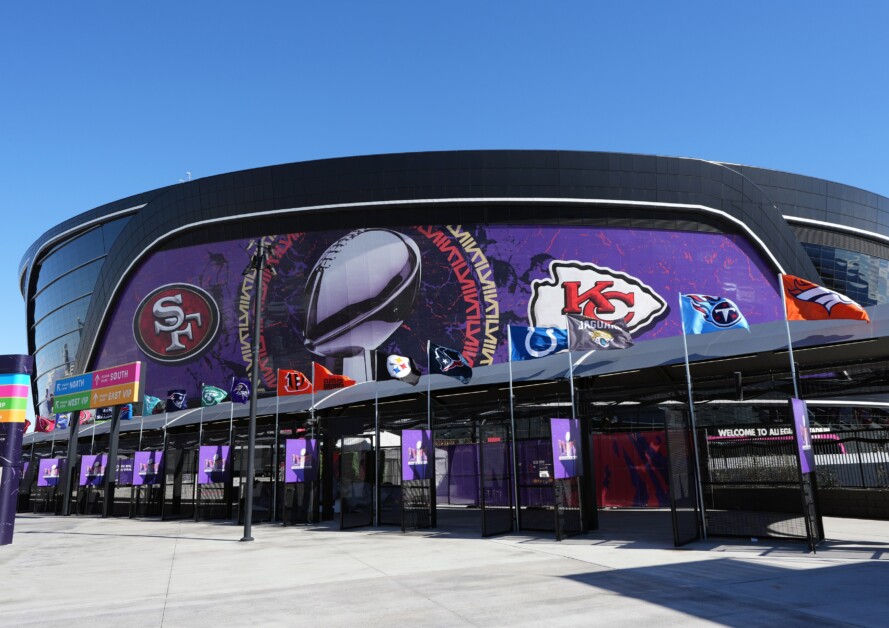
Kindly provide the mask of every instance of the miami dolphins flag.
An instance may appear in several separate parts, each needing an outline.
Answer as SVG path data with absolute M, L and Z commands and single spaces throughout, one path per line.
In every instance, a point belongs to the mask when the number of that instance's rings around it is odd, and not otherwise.
M 699 334 L 723 331 L 742 328 L 749 330 L 749 326 L 744 316 L 736 304 L 727 298 L 697 294 L 680 294 L 681 315 L 684 334 Z

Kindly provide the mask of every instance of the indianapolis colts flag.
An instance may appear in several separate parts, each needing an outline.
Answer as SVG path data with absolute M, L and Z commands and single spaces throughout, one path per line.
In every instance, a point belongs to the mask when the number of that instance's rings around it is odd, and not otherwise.
M 545 357 L 568 349 L 568 341 L 567 330 L 553 327 L 535 327 L 509 326 L 511 345 L 511 361 L 518 361 L 527 360 Z
M 744 316 L 736 304 L 727 298 L 695 294 L 680 295 L 681 315 L 684 334 L 698 334 L 722 331 L 741 328 L 749 330 L 749 326 Z

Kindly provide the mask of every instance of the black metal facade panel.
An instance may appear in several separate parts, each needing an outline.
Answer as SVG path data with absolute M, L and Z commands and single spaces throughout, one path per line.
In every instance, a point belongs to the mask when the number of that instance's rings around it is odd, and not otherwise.
M 780 185 L 762 178 L 766 171 L 699 160 L 612 153 L 560 151 L 456 151 L 351 157 L 273 166 L 209 177 L 141 194 L 86 212 L 49 231 L 24 256 L 29 260 L 42 243 L 84 222 L 140 204 L 146 203 L 130 220 L 113 245 L 98 278 L 83 329 L 83 340 L 75 362 L 78 372 L 88 368 L 93 340 L 100 334 L 106 305 L 114 301 L 117 282 L 141 253 L 164 242 L 171 232 L 207 221 L 230 218 L 233 226 L 261 212 L 314 206 L 436 199 L 588 199 L 704 206 L 721 211 L 743 223 L 761 239 L 786 271 L 817 281 L 819 275 L 781 214 L 790 212 L 771 195 L 785 195 L 793 186 L 784 179 L 800 179 L 801 194 L 810 194 L 810 204 L 826 194 L 825 207 L 836 184 L 780 173 Z M 324 219 L 329 225 L 350 224 L 350 211 L 324 211 Z M 889 215 L 889 199 L 873 196 L 876 209 Z M 618 221 L 633 209 L 621 207 L 609 209 Z M 24 285 L 27 298 L 31 296 L 34 282 L 30 270 Z M 410 219 L 422 221 L 423 210 L 414 208 Z M 371 212 L 392 212 L 397 210 L 375 207 Z M 509 211 L 502 211 L 496 218 L 508 220 Z M 676 219 L 695 219 L 686 213 Z M 712 214 L 705 218 L 712 225 Z

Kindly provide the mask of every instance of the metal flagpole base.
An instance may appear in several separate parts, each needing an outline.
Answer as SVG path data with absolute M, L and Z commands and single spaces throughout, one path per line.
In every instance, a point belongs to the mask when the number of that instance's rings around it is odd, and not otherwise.
M 254 541 L 254 538 L 251 536 L 246 536 L 239 539 L 239 542 L 250 542 Z

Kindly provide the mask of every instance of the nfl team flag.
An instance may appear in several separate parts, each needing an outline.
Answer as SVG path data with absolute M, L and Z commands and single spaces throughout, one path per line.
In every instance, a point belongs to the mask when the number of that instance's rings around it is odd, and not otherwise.
M 468 384 L 472 376 L 472 369 L 469 363 L 463 355 L 457 350 L 442 346 L 430 343 L 429 348 L 429 370 L 430 374 L 440 374 L 449 376 L 460 380 L 464 384 Z
M 151 415 L 158 411 L 163 411 L 163 403 L 161 399 L 150 395 L 143 395 L 143 416 Z
M 343 375 L 334 374 L 318 363 L 313 363 L 313 385 L 316 392 L 327 390 L 331 390 L 338 389 L 354 385 L 357 381 Z
M 53 432 L 56 426 L 55 422 L 51 419 L 47 417 L 38 416 L 36 419 L 35 432 L 41 432 L 46 433 Z
M 228 395 L 226 391 L 217 387 L 209 385 L 203 385 L 201 392 L 201 407 L 209 407 L 217 405 L 225 400 Z
M 119 420 L 129 420 L 133 418 L 133 404 L 125 404 L 121 406 L 119 416 Z
M 69 429 L 69 414 L 65 413 L 61 414 L 54 414 L 55 422 L 55 426 L 57 430 Z
M 184 389 L 174 389 L 167 392 L 166 405 L 165 407 L 167 412 L 175 412 L 180 410 L 187 409 L 187 391 Z
M 250 401 L 251 393 L 251 386 L 250 381 L 246 378 L 234 378 L 232 382 L 231 391 L 230 393 L 232 401 L 244 404 L 248 403 Z
M 632 347 L 634 343 L 625 323 L 618 321 L 610 322 L 569 314 L 567 318 L 570 331 L 570 350 L 575 351 L 606 350 L 617 350 Z
M 511 344 L 510 351 L 510 360 L 515 361 L 521 361 L 545 357 L 568 349 L 568 337 L 567 330 L 553 327 L 537 327 L 509 326 L 509 335 Z
M 742 328 L 749 330 L 749 325 L 737 305 L 727 298 L 696 294 L 680 294 L 681 317 L 684 334 L 701 334 Z
M 848 319 L 870 321 L 869 316 L 862 306 L 844 295 L 795 276 L 781 274 L 783 294 L 787 313 L 787 320 L 825 320 Z
M 89 410 L 82 410 L 79 412 L 78 425 L 82 425 L 92 423 L 94 422 L 95 416 L 93 412 Z
M 277 396 L 289 396 L 294 395 L 309 394 L 313 392 L 312 382 L 301 372 L 296 370 L 277 369 Z
M 378 380 L 388 379 L 386 378 L 397 380 L 413 386 L 418 384 L 421 373 L 412 359 L 404 356 L 393 354 L 386 354 L 378 351 L 376 371 Z

